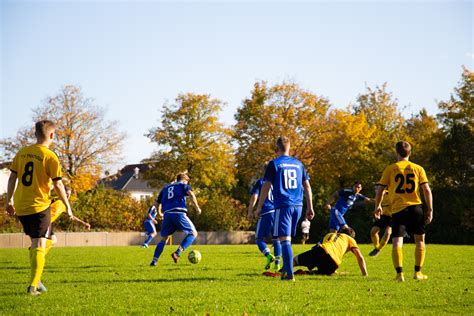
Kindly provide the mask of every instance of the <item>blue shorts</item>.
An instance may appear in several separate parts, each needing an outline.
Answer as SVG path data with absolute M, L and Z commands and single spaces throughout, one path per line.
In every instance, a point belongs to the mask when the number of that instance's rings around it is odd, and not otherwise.
M 346 222 L 343 216 L 345 214 L 341 214 L 338 210 L 333 208 L 331 211 L 329 222 L 329 230 L 334 230 L 339 231 L 339 230 L 342 226 L 346 225 Z
M 273 235 L 279 237 L 295 236 L 296 232 L 296 228 L 302 212 L 302 206 L 295 206 L 291 207 L 288 207 L 276 209 L 275 212 L 274 228 Z
M 154 223 L 151 221 L 146 220 L 144 223 L 144 228 L 147 234 L 152 234 L 150 233 L 156 232 L 156 228 Z
M 165 212 L 160 233 L 161 237 L 172 235 L 175 231 L 179 230 L 184 232 L 187 234 L 191 234 L 196 230 L 194 225 L 188 217 L 186 213 L 182 212 L 178 212 L 174 213 Z
M 275 212 L 271 212 L 265 214 L 260 217 L 257 223 L 256 230 L 256 238 L 258 239 L 262 239 L 267 237 L 271 235 L 273 230 Z

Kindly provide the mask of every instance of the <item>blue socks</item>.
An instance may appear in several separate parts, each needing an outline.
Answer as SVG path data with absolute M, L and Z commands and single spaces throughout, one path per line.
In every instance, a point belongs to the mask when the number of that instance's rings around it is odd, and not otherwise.
M 279 239 L 272 239 L 272 242 L 274 250 L 275 264 L 280 264 L 280 261 L 282 253 L 282 249 L 281 244 Z
M 161 240 L 156 246 L 153 259 L 154 262 L 158 261 L 158 260 L 162 253 L 166 243 L 164 242 L 166 241 Z
M 266 244 L 263 240 L 263 239 L 258 238 L 257 240 L 256 238 L 256 243 L 261 253 L 265 256 L 267 256 L 270 252 L 270 251 Z
M 151 241 L 153 238 L 151 234 L 149 234 L 145 240 L 143 245 L 148 245 Z
M 182 251 L 186 250 L 193 242 L 195 240 L 195 236 L 192 234 L 188 234 L 181 243 L 177 250 L 176 249 L 176 253 L 179 257 L 181 255 Z
M 290 240 L 285 240 L 281 242 L 282 253 L 283 261 L 283 271 L 285 271 L 288 275 L 289 276 L 293 276 L 293 254 Z

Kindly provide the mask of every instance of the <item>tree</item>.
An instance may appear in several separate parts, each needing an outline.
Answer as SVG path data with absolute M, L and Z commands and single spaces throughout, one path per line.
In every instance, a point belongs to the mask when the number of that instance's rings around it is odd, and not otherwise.
M 211 99 L 209 95 L 200 95 L 189 93 L 177 96 L 175 104 L 165 105 L 162 111 L 161 126 L 150 129 L 147 137 L 160 146 L 158 151 L 153 154 L 148 160 L 154 162 L 157 167 L 148 174 L 148 178 L 158 180 L 158 182 L 167 182 L 172 181 L 177 173 L 187 171 L 193 183 L 200 188 L 221 189 L 228 190 L 235 184 L 235 171 L 230 132 L 218 120 L 218 113 L 222 110 L 223 103 L 216 99 Z
M 63 87 L 57 95 L 47 98 L 44 104 L 34 109 L 32 118 L 33 122 L 45 119 L 50 119 L 56 123 L 56 138 L 51 149 L 58 155 L 64 174 L 74 191 L 80 192 L 88 190 L 93 187 L 100 176 L 100 172 L 104 167 L 117 161 L 120 155 L 122 143 L 125 137 L 124 133 L 119 132 L 117 121 L 105 121 L 105 109 L 95 105 L 93 100 L 84 96 L 80 88 L 72 85 L 68 85 Z M 3 147 L 6 155 L 2 158 L 9 161 L 21 147 L 35 143 L 34 126 L 21 129 L 15 137 L 1 140 Z

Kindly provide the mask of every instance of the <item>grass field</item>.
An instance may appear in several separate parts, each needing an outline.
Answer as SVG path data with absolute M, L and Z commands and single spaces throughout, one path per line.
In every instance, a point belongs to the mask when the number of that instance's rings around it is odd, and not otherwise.
M 330 314 L 444 314 L 449 313 L 474 314 L 474 246 L 428 245 L 426 262 L 424 270 L 430 277 L 425 281 L 412 281 L 413 257 L 414 246 L 410 244 L 404 248 L 407 281 L 401 284 L 395 283 L 389 247 L 376 258 L 366 256 L 369 274 L 367 278 L 361 277 L 355 258 L 348 253 L 338 275 L 332 277 L 316 276 L 297 276 L 296 282 L 286 282 L 262 276 L 264 259 L 253 245 L 205 246 L 192 246 L 201 251 L 203 258 L 199 264 L 191 265 L 184 256 L 178 264 L 171 262 L 170 253 L 176 246 L 167 247 L 157 267 L 148 267 L 154 248 L 144 249 L 137 247 L 106 247 L 56 248 L 48 256 L 43 280 L 49 291 L 38 297 L 31 297 L 25 294 L 29 272 L 26 249 L 0 249 L 0 315 L 25 314 L 57 315 L 62 314 L 228 314 Z M 306 250 L 309 246 L 295 245 L 295 255 Z M 368 245 L 361 245 L 362 253 L 367 254 L 372 248 Z

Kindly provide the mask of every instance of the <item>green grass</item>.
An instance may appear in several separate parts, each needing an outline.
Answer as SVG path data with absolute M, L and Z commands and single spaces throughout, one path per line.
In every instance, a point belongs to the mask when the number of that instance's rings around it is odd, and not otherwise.
M 414 246 L 406 244 L 404 250 L 407 281 L 401 284 L 395 283 L 389 248 L 384 249 L 377 258 L 366 257 L 369 274 L 367 278 L 361 277 L 355 258 L 349 253 L 339 270 L 340 274 L 332 277 L 316 276 L 299 276 L 294 283 L 261 276 L 264 259 L 254 245 L 208 246 L 192 246 L 202 252 L 203 260 L 197 265 L 190 264 L 184 256 L 176 266 L 171 260 L 170 253 L 176 246 L 167 246 L 157 267 L 148 267 L 154 248 L 144 249 L 137 247 L 106 247 L 56 248 L 48 255 L 43 280 L 49 291 L 39 297 L 31 297 L 25 294 L 29 276 L 27 249 L 0 249 L 0 314 L 39 314 L 46 315 L 69 314 L 207 314 L 314 314 L 318 313 L 355 314 L 444 314 L 449 313 L 474 314 L 474 246 L 428 245 L 426 261 L 424 271 L 430 278 L 425 281 L 413 281 L 412 276 Z M 294 245 L 295 255 L 305 250 L 310 246 Z M 367 254 L 371 249 L 371 245 L 361 245 L 362 253 Z

